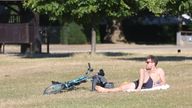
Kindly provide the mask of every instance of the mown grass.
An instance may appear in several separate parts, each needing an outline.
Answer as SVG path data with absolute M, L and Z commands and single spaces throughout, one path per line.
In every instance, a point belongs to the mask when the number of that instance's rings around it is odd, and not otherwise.
M 167 83 L 171 86 L 168 90 L 163 90 L 147 92 L 129 93 L 125 92 L 113 93 L 103 93 L 91 92 L 91 82 L 89 82 L 82 84 L 72 91 L 66 92 L 59 94 L 46 96 L 42 95 L 44 89 L 49 85 L 52 80 L 62 81 L 66 81 L 76 77 L 81 74 L 86 70 L 88 61 L 92 64 L 95 74 L 102 67 L 105 71 L 107 79 L 114 82 L 116 86 L 125 81 L 131 81 L 137 79 L 137 73 L 139 69 L 145 65 L 144 61 L 145 57 L 149 54 L 154 54 L 151 52 L 147 52 L 143 53 L 139 52 L 125 52 L 121 53 L 102 53 L 91 56 L 85 53 L 81 54 L 76 54 L 66 57 L 54 57 L 32 58 L 24 58 L 20 56 L 12 55 L 0 55 L 0 108 L 78 108 L 142 108 L 188 108 L 192 108 L 191 98 L 192 100 L 192 74 L 191 70 L 192 62 L 191 52 L 177 54 L 172 52 L 165 52 L 153 53 L 158 57 L 160 62 L 158 66 L 163 68 L 165 70 L 166 74 Z

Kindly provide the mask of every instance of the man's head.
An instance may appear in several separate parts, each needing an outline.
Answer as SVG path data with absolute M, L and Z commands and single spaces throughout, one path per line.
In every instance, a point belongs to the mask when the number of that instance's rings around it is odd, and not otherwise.
M 146 68 L 147 69 L 151 69 L 157 65 L 158 64 L 158 60 L 157 57 L 153 56 L 154 55 L 149 55 L 148 57 L 147 55 L 146 61 L 146 65 L 147 63 Z

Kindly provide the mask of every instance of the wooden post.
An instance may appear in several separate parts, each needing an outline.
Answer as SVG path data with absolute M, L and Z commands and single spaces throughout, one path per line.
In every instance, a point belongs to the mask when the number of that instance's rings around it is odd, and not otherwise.
M 3 55 L 5 52 L 5 43 L 3 43 Z
M 2 44 L 0 42 L 0 53 L 2 53 Z
M 92 28 L 92 31 L 91 36 L 92 34 L 91 38 L 92 36 L 91 41 L 91 55 L 94 55 L 96 51 L 96 33 L 94 28 Z
M 0 43 L 0 53 L 5 53 L 5 43 Z
M 50 50 L 49 52 L 50 47 L 49 49 L 50 42 L 50 39 L 47 33 L 47 30 L 46 32 L 47 44 L 47 54 L 49 54 Z

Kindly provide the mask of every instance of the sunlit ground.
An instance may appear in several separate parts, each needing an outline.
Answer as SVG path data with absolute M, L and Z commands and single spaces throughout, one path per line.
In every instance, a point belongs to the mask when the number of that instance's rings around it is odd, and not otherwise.
M 177 49 L 158 49 L 154 48 L 150 49 L 136 49 L 116 51 L 104 52 L 103 50 L 92 56 L 85 52 L 83 53 L 69 53 L 71 54 L 62 53 L 58 55 L 59 49 L 50 55 L 32 56 L 35 58 L 28 58 L 15 52 L 10 54 L 11 53 L 0 54 L 0 108 L 78 108 L 127 108 L 131 107 L 138 108 L 142 107 L 143 108 L 192 108 L 191 98 L 192 100 L 192 67 L 192 50 L 184 49 L 181 53 L 177 53 Z M 59 94 L 46 96 L 42 95 L 44 89 L 50 84 L 52 80 L 62 81 L 66 81 L 76 77 L 82 74 L 86 71 L 88 62 L 91 63 L 95 73 L 102 68 L 105 72 L 108 80 L 114 82 L 115 86 L 116 86 L 125 81 L 132 81 L 138 78 L 138 71 L 140 68 L 145 66 L 145 57 L 150 54 L 155 54 L 159 59 L 159 67 L 161 67 L 165 70 L 167 83 L 171 86 L 168 90 L 162 90 L 146 92 L 130 93 L 125 92 L 115 93 L 99 93 L 90 91 L 91 89 L 91 81 L 80 85 L 74 90 Z M 13 49 L 18 50 L 18 47 L 12 47 L 7 47 L 7 51 L 11 51 Z

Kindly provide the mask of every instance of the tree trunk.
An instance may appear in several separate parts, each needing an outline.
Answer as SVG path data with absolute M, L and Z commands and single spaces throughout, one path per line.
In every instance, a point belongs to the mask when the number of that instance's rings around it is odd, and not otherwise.
M 96 32 L 94 28 L 92 28 L 91 35 L 92 39 L 91 37 L 91 55 L 94 55 L 96 51 Z
M 109 27 L 107 29 L 107 34 L 104 38 L 104 41 L 110 43 L 116 43 L 114 44 L 119 43 L 127 43 L 127 41 L 122 31 L 121 22 L 117 22 L 116 20 L 113 20 L 111 26 L 109 24 Z
M 41 47 L 41 43 L 42 45 L 40 36 L 39 31 L 39 14 L 35 13 L 34 14 L 35 19 L 34 17 L 34 24 L 33 22 L 34 26 L 34 33 L 35 37 L 32 44 L 32 52 L 35 53 L 41 53 L 42 52 Z

